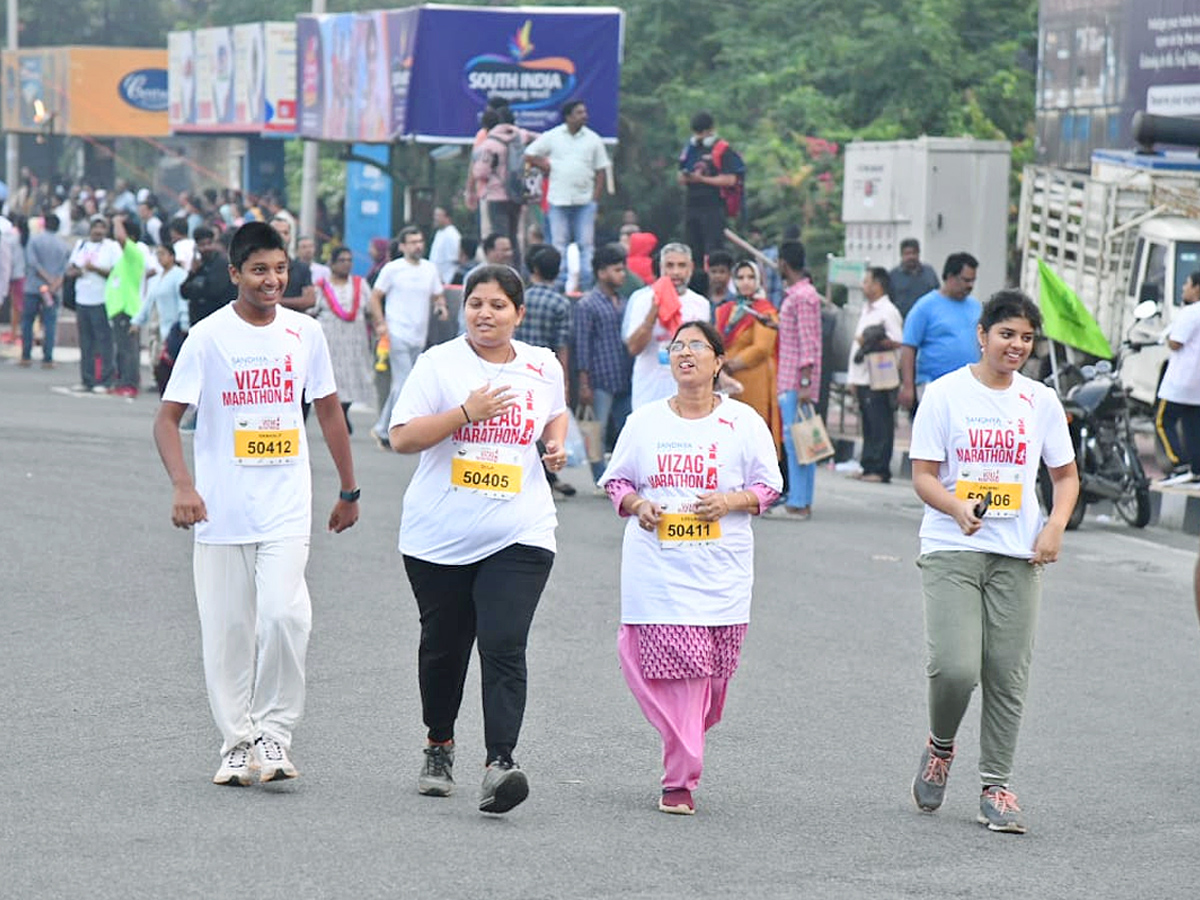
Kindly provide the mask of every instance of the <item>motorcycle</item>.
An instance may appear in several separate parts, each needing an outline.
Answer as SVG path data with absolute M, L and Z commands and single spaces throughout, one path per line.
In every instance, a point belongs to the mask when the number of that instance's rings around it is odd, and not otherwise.
M 1116 366 L 1106 360 L 1080 367 L 1068 366 L 1068 373 L 1078 375 L 1078 381 L 1061 397 L 1075 451 L 1080 480 L 1080 494 L 1067 524 L 1069 530 L 1075 530 L 1082 522 L 1088 504 L 1106 500 L 1111 501 L 1118 515 L 1132 527 L 1143 528 L 1149 523 L 1151 515 L 1150 484 L 1139 459 L 1132 429 L 1128 392 L 1119 377 L 1120 354 Z M 1039 470 L 1038 491 L 1044 507 L 1049 511 L 1053 498 L 1053 486 L 1047 467 L 1042 463 Z M 1150 344 L 1126 340 L 1122 350 L 1135 352 Z

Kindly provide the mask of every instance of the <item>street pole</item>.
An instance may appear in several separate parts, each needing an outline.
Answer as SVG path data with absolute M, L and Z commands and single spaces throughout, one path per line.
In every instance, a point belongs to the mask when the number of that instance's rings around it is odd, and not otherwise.
M 315 140 L 305 140 L 303 144 L 303 155 L 299 228 L 300 235 L 315 235 L 318 179 L 319 175 L 319 143 Z M 315 16 L 325 13 L 325 0 L 312 0 L 312 12 Z
M 16 122 L 5 122 L 6 168 L 6 180 L 10 196 L 14 195 L 18 187 L 19 173 L 19 138 L 17 133 L 12 129 Z M 6 11 L 7 51 L 14 54 L 18 47 L 18 0 L 6 0 L 7 7 Z M 17 65 L 14 58 L 12 64 Z

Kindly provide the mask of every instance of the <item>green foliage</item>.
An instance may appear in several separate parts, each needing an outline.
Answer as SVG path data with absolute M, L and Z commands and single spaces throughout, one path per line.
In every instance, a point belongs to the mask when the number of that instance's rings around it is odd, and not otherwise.
M 19 45 L 28 47 L 84 45 L 146 47 L 165 47 L 166 33 L 169 29 L 172 4 L 169 0 L 57 0 L 20 0 L 18 11 L 20 27 L 18 38 Z

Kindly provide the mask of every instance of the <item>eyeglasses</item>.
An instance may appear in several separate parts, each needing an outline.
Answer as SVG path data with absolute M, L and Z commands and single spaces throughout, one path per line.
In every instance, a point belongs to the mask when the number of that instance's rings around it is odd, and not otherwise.
M 698 339 L 685 342 L 678 340 L 671 342 L 667 347 L 669 354 L 677 354 L 682 352 L 686 348 L 697 354 L 707 351 L 715 352 L 714 348 L 705 341 Z

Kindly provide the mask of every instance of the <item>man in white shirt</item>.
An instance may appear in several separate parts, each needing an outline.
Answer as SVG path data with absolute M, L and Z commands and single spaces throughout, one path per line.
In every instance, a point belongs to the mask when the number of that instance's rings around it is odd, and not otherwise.
M 311 236 L 306 235 L 300 237 L 297 242 L 296 256 L 298 260 L 308 265 L 311 275 L 311 281 L 314 286 L 323 280 L 328 281 L 331 276 L 331 270 L 328 266 L 316 260 L 316 240 Z
M 550 240 L 563 259 L 567 259 L 567 247 L 573 242 L 579 245 L 580 255 L 581 291 L 590 290 L 593 281 L 592 264 L 595 219 L 609 161 L 601 137 L 586 126 L 588 115 L 586 105 L 581 100 L 570 100 L 562 108 L 563 123 L 541 135 L 526 148 L 525 155 L 531 164 L 549 175 L 548 195 Z
M 386 334 L 389 340 L 389 360 L 391 372 L 391 390 L 372 432 L 382 449 L 391 450 L 387 436 L 393 408 L 403 385 L 418 357 L 425 348 L 428 333 L 431 307 L 441 320 L 446 320 L 449 315 L 444 295 L 442 282 L 433 263 L 422 257 L 425 250 L 424 236 L 416 226 L 406 226 L 396 238 L 403 256 L 390 262 L 380 271 L 370 297 L 369 306 L 376 333 L 381 337 Z
M 457 268 L 461 245 L 461 234 L 453 223 L 449 214 L 445 208 L 438 206 L 433 211 L 433 223 L 436 229 L 429 253 L 429 259 L 436 268 L 443 284 L 453 283 L 453 276 Z
M 108 221 L 98 213 L 91 218 L 88 239 L 79 243 L 71 255 L 66 275 L 75 279 L 76 317 L 81 357 L 80 362 L 81 383 L 71 389 L 78 393 L 107 393 L 115 374 L 113 337 L 105 306 L 105 292 L 108 276 L 121 255 L 121 247 L 108 236 Z M 100 359 L 100 372 L 97 376 L 95 361 Z
M 1188 275 L 1182 289 L 1183 309 L 1175 314 L 1167 338 L 1171 354 L 1159 390 L 1155 421 L 1157 433 L 1174 471 L 1160 483 L 1200 486 L 1200 301 L 1200 269 Z
M 858 477 L 865 481 L 888 483 L 891 477 L 890 465 L 894 447 L 895 399 L 899 383 L 897 351 L 902 345 L 903 328 L 902 317 L 888 296 L 889 274 L 883 267 L 873 267 L 868 270 L 861 284 L 865 300 L 856 329 L 848 367 L 847 383 L 855 388 L 859 409 L 863 439 L 860 461 L 862 470 Z M 872 386 L 872 364 L 876 372 L 876 386 Z M 889 372 L 891 377 L 886 379 L 882 376 Z
M 312 526 L 312 492 L 309 447 L 301 416 L 301 397 L 311 400 L 338 474 L 340 493 L 328 520 L 328 530 L 340 533 L 357 522 L 359 492 L 355 480 L 349 437 L 337 395 L 330 356 L 321 325 L 309 317 L 280 306 L 289 264 L 282 238 L 264 222 L 243 225 L 232 237 L 229 269 L 238 297 L 192 327 L 177 357 L 154 424 L 154 439 L 174 489 L 171 518 L 176 528 L 195 528 L 193 571 L 210 708 L 222 736 L 222 762 L 213 783 L 237 786 L 293 778 L 298 774 L 289 757 L 292 733 L 304 709 L 306 652 L 311 628 L 311 603 L 305 577 Z M 184 457 L 179 425 L 189 403 L 199 407 L 194 442 L 194 481 Z
M 690 247 L 681 243 L 669 243 L 661 250 L 659 258 L 662 277 L 668 279 L 678 297 L 679 309 L 674 315 L 667 316 L 653 285 L 638 290 L 628 300 L 621 335 L 634 362 L 632 376 L 632 410 L 651 402 L 671 397 L 675 392 L 676 384 L 671 374 L 667 347 L 679 325 L 691 321 L 710 321 L 711 308 L 707 299 L 686 287 L 693 274 L 694 266 Z

